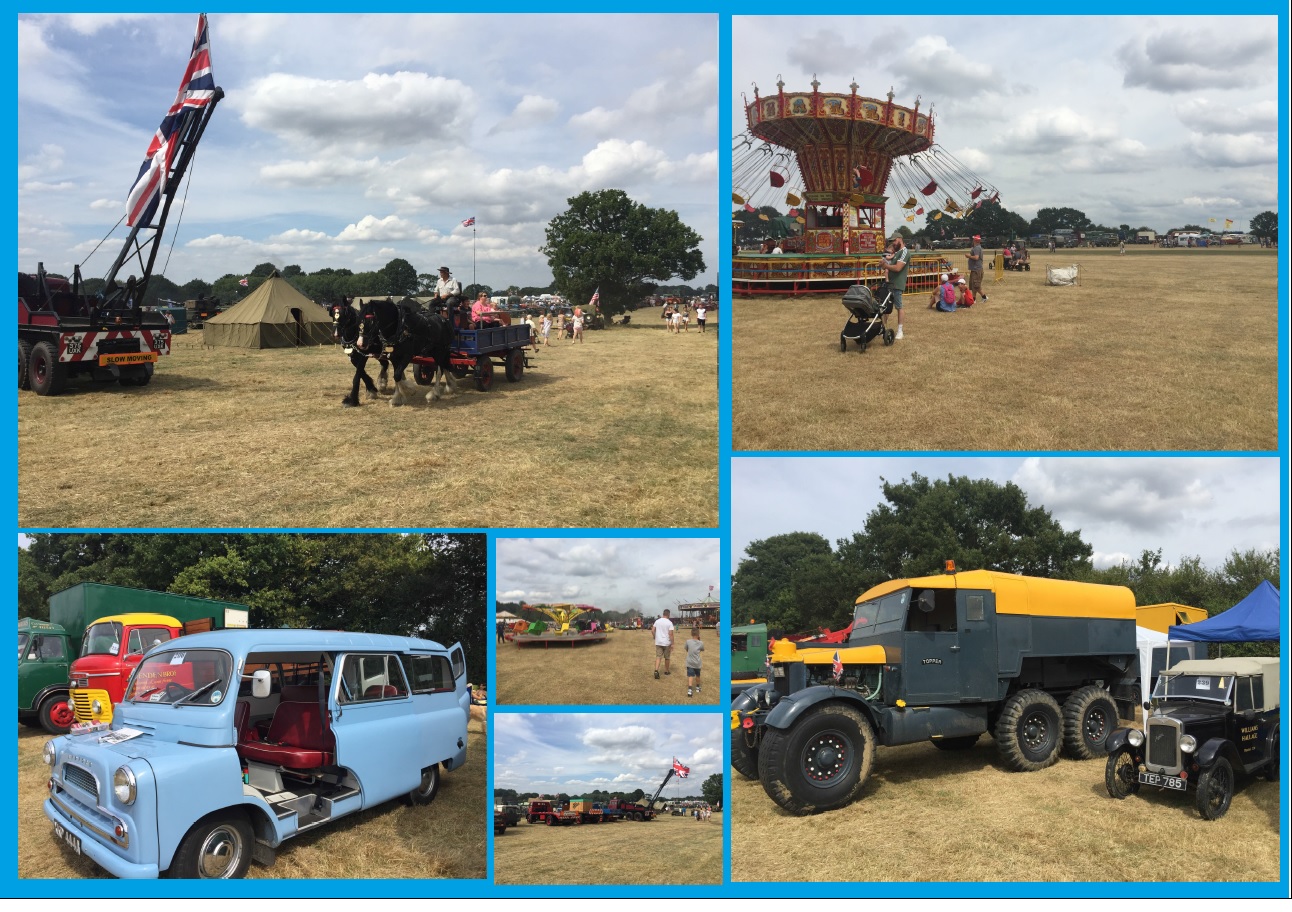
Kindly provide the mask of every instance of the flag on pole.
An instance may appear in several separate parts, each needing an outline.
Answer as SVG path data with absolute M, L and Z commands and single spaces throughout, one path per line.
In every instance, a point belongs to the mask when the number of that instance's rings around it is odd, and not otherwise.
M 152 218 L 158 205 L 186 119 L 193 112 L 210 104 L 214 98 L 215 86 L 211 70 L 209 40 L 206 17 L 199 13 L 196 33 L 190 58 L 176 97 L 150 143 L 138 175 L 128 194 L 127 205 L 127 222 L 131 227 L 141 222 L 147 224 Z
M 588 306 L 595 309 L 599 302 L 599 286 L 598 286 L 591 298 Z
M 1233 221 L 1232 219 L 1226 218 L 1224 223 L 1225 227 L 1225 230 L 1229 230 L 1232 227 Z
M 1216 223 L 1217 219 L 1213 217 L 1214 218 L 1208 218 L 1208 222 L 1211 223 Z
M 249 283 L 248 278 L 245 277 L 239 280 L 239 285 L 243 287 L 248 287 Z
M 842 677 L 843 671 L 843 667 L 838 650 L 833 653 L 832 668 L 833 677 L 838 680 Z
M 675 775 L 679 778 L 687 778 L 689 774 L 689 767 L 685 766 L 675 757 L 673 759 L 673 768 Z
M 475 222 L 475 217 L 469 217 L 461 223 L 463 227 L 470 227 L 474 226 Z

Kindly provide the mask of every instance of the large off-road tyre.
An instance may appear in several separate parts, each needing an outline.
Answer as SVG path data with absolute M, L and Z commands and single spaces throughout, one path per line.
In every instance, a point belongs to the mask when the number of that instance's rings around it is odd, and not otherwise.
M 45 698 L 39 706 L 39 724 L 47 732 L 57 735 L 66 734 L 75 720 L 74 711 L 66 693 L 51 695 Z
M 440 771 L 439 764 L 437 763 L 423 769 L 420 783 L 406 795 L 407 803 L 414 806 L 430 804 L 437 795 L 440 784 Z
M 967 750 L 973 747 L 979 739 L 980 735 L 976 734 L 975 735 L 963 736 L 948 738 L 942 738 L 931 741 L 935 747 L 944 751 L 960 751 Z
M 1046 768 L 1057 762 L 1062 741 L 1062 724 L 1060 707 L 1053 697 L 1041 690 L 1030 689 L 1016 693 L 1006 701 L 996 725 L 995 738 L 1003 760 L 1009 769 L 1019 772 L 1030 772 Z
M 872 770 L 876 747 L 876 737 L 869 721 L 858 709 L 835 703 L 822 705 L 806 712 L 789 730 L 766 729 L 758 755 L 759 777 L 765 791 L 779 805 L 794 815 L 805 815 L 843 807 L 859 798 Z
M 31 352 L 31 346 L 29 342 L 20 339 L 18 342 L 18 389 L 25 390 L 30 388 L 29 369 L 29 364 Z
M 759 746 L 750 747 L 747 743 L 747 730 L 739 728 L 731 731 L 730 740 L 731 766 L 745 779 L 758 780 L 758 762 Z
M 198 822 L 185 836 L 176 852 L 169 868 L 163 876 L 174 879 L 239 879 L 244 877 L 250 865 L 254 844 L 254 834 L 246 815 L 240 811 L 222 811 L 210 815 Z
M 29 358 L 29 387 L 39 395 L 58 395 L 65 388 L 67 380 L 67 366 L 58 361 L 57 351 L 51 342 L 40 342 L 35 345 Z
M 1110 694 L 1103 688 L 1092 685 L 1077 689 L 1063 704 L 1064 751 L 1070 758 L 1082 760 L 1093 759 L 1107 755 L 1106 740 L 1117 726 L 1118 718 L 1117 707 Z
M 1204 819 L 1211 820 L 1219 819 L 1229 810 L 1234 791 L 1234 772 L 1229 762 L 1223 757 L 1218 757 L 1210 768 L 1201 773 L 1198 779 L 1196 794 L 1196 806 L 1199 813 Z
M 1121 800 L 1139 791 L 1138 768 L 1133 751 L 1127 746 L 1123 746 L 1108 755 L 1105 770 L 1105 786 L 1110 797 Z

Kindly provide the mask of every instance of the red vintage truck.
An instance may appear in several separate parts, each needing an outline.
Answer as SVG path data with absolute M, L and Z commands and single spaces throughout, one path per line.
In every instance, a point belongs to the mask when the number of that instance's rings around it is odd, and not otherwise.
M 583 824 L 583 820 L 578 812 L 563 809 L 549 800 L 541 799 L 530 800 L 526 816 L 529 824 L 545 824 L 550 826 Z

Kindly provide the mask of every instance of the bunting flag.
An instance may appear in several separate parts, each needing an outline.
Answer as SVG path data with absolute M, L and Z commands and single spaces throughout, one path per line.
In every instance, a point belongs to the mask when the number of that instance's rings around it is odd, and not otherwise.
M 131 226 L 141 223 L 148 224 L 155 213 L 170 172 L 178 141 L 189 115 L 211 103 L 216 92 L 211 70 L 209 38 L 205 14 L 199 14 L 191 55 L 176 97 L 150 143 L 137 177 L 128 194 L 127 203 L 127 224 Z
M 842 677 L 843 671 L 843 665 L 838 650 L 835 650 L 832 661 L 832 671 L 834 679 L 838 680 Z
M 673 768 L 675 775 L 679 778 L 687 778 L 689 775 L 689 767 L 683 765 L 675 756 L 673 759 Z
M 475 217 L 471 217 L 466 219 L 461 223 L 463 227 L 470 227 L 474 226 L 476 221 Z

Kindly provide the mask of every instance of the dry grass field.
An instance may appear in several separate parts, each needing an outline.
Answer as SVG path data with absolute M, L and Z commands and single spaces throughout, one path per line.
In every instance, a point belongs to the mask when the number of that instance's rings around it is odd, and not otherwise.
M 399 802 L 388 802 L 282 844 L 272 868 L 252 863 L 248 878 L 312 878 L 316 879 L 419 878 L 483 879 L 486 875 L 488 813 L 486 735 L 483 721 L 473 720 L 469 726 L 468 763 L 458 771 L 443 774 L 439 794 L 428 807 L 411 807 Z M 40 756 L 48 734 L 20 726 L 18 736 L 18 782 L 17 875 L 21 878 L 107 878 L 111 876 L 85 857 L 79 857 L 56 841 L 41 807 L 47 794 L 48 768 Z
M 646 310 L 629 326 L 587 332 L 583 345 L 555 341 L 536 355 L 520 383 L 508 383 L 497 368 L 492 391 L 482 394 L 468 378 L 457 395 L 425 408 L 390 408 L 388 395 L 354 409 L 341 408 L 354 372 L 336 346 L 260 351 L 203 348 L 201 331 L 176 337 L 172 355 L 162 358 L 150 386 L 139 390 L 75 380 L 61 397 L 18 392 L 19 526 L 27 528 L 138 527 L 713 527 L 718 521 L 717 332 L 669 335 L 655 311 Z
M 1186 798 L 1144 791 L 1121 802 L 1108 797 L 1104 784 L 1104 761 L 1065 761 L 1036 773 L 1008 773 L 998 762 L 994 742 L 985 737 L 969 752 L 941 752 L 928 743 L 878 749 L 873 773 L 860 801 L 846 808 L 802 819 L 786 814 L 767 797 L 761 785 L 731 770 L 732 880 L 784 882 L 877 881 L 959 882 L 964 881 L 1120 882 L 1125 881 L 1277 881 L 1279 877 L 1279 785 L 1260 779 L 1242 779 L 1228 815 L 1211 823 L 1198 817 L 1191 792 Z
M 679 638 L 672 655 L 672 674 L 654 680 L 654 648 L 651 630 L 613 630 L 605 641 L 573 647 L 559 644 L 519 647 L 511 643 L 496 646 L 495 702 L 501 705 L 580 705 L 648 704 L 653 705 L 717 705 L 724 690 L 719 673 L 721 651 L 718 630 L 703 629 L 700 638 L 705 644 L 701 694 L 688 698 L 686 694 L 685 651 L 680 643 L 691 634 L 679 630 Z
M 927 292 L 905 294 L 905 338 L 889 347 L 874 343 L 863 353 L 851 341 L 841 354 L 838 335 L 849 317 L 837 294 L 794 299 L 739 298 L 732 307 L 732 447 L 742 450 L 1269 450 L 1277 447 L 1277 313 L 1287 297 L 1277 289 L 1277 252 L 1255 248 L 1159 250 L 1130 247 L 1123 257 L 1114 248 L 1034 253 L 1031 272 L 1006 273 L 998 285 L 989 271 L 983 285 L 990 300 L 954 315 L 927 310 Z M 1079 287 L 1045 287 L 1046 264 L 1081 266 Z M 952 264 L 965 265 L 964 251 L 948 251 Z
M 494 883 L 508 885 L 595 885 L 599 884 L 678 885 L 718 884 L 722 882 L 723 837 L 722 814 L 714 813 L 709 821 L 700 823 L 688 817 L 661 816 L 650 822 L 623 821 L 606 824 L 551 827 L 522 823 L 494 839 Z

